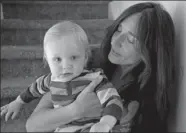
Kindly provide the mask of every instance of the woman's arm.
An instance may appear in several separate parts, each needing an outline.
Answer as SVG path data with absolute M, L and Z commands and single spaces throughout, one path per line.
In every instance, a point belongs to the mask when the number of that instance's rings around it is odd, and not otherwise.
M 73 104 L 71 104 L 62 108 L 58 109 L 54 109 L 53 106 L 53 105 L 50 99 L 50 93 L 45 94 L 43 97 L 40 101 L 38 105 L 27 121 L 26 126 L 27 132 L 38 132 L 43 131 L 41 132 L 48 131 L 52 131 L 57 127 L 64 124 L 68 123 L 76 119 L 78 119 L 78 117 L 75 113 L 75 109 L 73 109 Z M 70 110 L 70 114 L 69 112 Z
M 99 100 L 96 95 L 93 91 L 95 87 L 96 86 L 101 82 L 102 78 L 103 77 L 101 77 L 92 82 L 82 91 L 74 102 L 66 106 L 56 109 L 53 108 L 53 105 L 51 100 L 50 93 L 45 94 L 30 117 L 28 119 L 26 124 L 26 128 L 28 132 L 41 132 L 39 131 L 45 132 L 49 132 L 53 131 L 58 127 L 65 124 L 83 117 L 96 117 L 101 115 L 101 105 Z

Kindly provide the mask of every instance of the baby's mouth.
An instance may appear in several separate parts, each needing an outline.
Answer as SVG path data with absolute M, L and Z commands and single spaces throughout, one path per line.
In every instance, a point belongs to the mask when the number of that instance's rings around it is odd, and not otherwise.
M 73 73 L 64 73 L 59 76 L 66 77 L 71 76 Z

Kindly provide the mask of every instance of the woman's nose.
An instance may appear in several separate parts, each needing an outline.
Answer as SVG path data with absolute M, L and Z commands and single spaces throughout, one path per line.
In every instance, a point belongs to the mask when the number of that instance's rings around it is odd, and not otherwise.
M 120 34 L 116 32 L 116 34 L 115 32 L 112 38 L 111 45 L 115 47 L 119 47 L 120 48 L 122 46 L 120 42 L 119 41 Z
M 117 47 L 121 48 L 123 44 L 124 45 L 125 44 L 126 36 L 126 34 L 124 33 L 119 33 L 113 37 L 111 44 Z

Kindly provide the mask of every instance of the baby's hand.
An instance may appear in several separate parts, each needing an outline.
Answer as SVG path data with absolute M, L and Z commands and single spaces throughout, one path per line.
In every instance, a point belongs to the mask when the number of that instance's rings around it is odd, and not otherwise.
M 108 124 L 99 122 L 95 124 L 91 127 L 90 132 L 109 132 L 110 130 L 110 128 Z
M 9 118 L 10 117 L 13 119 L 18 115 L 23 105 L 23 102 L 17 101 L 19 100 L 15 100 L 13 101 L 12 102 L 8 104 L 3 106 L 2 108 L 1 106 L 1 117 L 5 115 L 6 113 L 5 120 L 6 122 Z

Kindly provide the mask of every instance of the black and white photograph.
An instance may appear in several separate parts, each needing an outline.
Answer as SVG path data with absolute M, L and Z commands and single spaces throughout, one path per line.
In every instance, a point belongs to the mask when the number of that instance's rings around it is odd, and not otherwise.
M 186 1 L 126 1 L 104 0 L 13 0 L 1 0 L 0 4 L 1 18 L 1 40 L 1 97 L 0 101 L 1 105 L 1 132 L 69 132 L 78 133 L 85 132 L 126 133 L 151 133 L 186 132 L 186 59 Z

